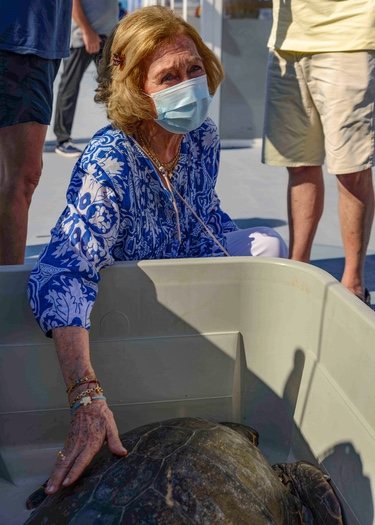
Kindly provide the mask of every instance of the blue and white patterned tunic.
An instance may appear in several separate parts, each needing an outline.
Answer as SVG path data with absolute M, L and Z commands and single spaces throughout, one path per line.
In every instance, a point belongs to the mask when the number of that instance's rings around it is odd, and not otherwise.
M 51 232 L 51 239 L 31 274 L 29 282 L 29 296 L 32 309 L 42 329 L 49 335 L 52 328 L 67 326 L 90 327 L 90 314 L 96 297 L 100 270 L 116 261 L 217 256 L 223 256 L 222 252 L 179 196 L 174 196 L 179 218 L 180 229 L 178 233 L 176 212 L 171 192 L 163 185 L 153 164 L 132 137 L 111 126 L 107 126 L 95 134 L 75 166 L 67 193 L 67 206 Z M 226 242 L 224 233 L 236 230 L 236 226 L 220 208 L 220 202 L 215 192 L 215 187 L 218 171 L 220 146 L 216 126 L 208 118 L 200 128 L 185 135 L 182 140 L 180 160 L 173 173 L 172 184 L 209 228 L 218 240 L 225 246 Z

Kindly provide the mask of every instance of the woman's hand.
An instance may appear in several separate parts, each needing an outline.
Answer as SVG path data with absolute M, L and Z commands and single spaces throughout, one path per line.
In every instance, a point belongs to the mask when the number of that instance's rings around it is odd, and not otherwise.
M 80 406 L 74 409 L 69 432 L 65 442 L 63 450 L 59 452 L 55 466 L 45 490 L 48 495 L 56 492 L 63 486 L 67 486 L 75 482 L 107 439 L 110 451 L 123 457 L 128 453 L 120 441 L 116 424 L 112 413 L 104 399 L 93 400 L 88 392 L 91 383 L 98 385 L 94 371 L 91 364 L 90 356 L 88 331 L 81 327 L 68 326 L 52 329 L 53 337 L 64 380 L 70 397 L 68 401 L 71 406 L 77 399 L 77 395 L 81 401 Z M 85 403 L 86 398 L 91 397 L 91 402 Z M 84 383 L 80 383 L 81 378 L 85 379 Z M 71 385 L 80 385 L 71 389 Z
M 72 419 L 69 432 L 65 442 L 64 447 L 59 453 L 52 473 L 49 479 L 45 490 L 47 494 L 52 494 L 58 491 L 62 487 L 68 486 L 75 482 L 89 464 L 93 458 L 101 448 L 105 440 L 107 440 L 109 450 L 115 454 L 121 456 L 126 456 L 127 452 L 120 440 L 116 424 L 112 413 L 105 401 L 97 400 L 86 406 L 83 406 L 76 410 Z

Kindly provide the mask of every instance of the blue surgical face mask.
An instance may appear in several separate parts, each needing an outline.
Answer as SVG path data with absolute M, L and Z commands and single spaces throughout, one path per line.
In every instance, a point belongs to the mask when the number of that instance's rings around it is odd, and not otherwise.
M 178 134 L 184 134 L 200 127 L 206 118 L 208 113 L 208 109 L 212 98 L 209 93 L 206 74 L 198 77 L 185 81 L 150 95 L 154 102 L 158 116 L 156 122 L 166 130 Z

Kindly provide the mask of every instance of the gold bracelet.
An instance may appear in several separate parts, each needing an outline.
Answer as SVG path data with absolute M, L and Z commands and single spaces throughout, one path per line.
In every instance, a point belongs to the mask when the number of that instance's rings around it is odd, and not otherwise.
M 70 406 L 72 407 L 76 402 L 87 396 L 89 396 L 94 393 L 101 394 L 103 393 L 103 389 L 99 386 L 96 386 L 96 387 L 88 389 L 85 390 L 79 393 L 72 401 Z
M 99 384 L 99 382 L 95 376 L 93 377 L 85 376 L 83 377 L 78 379 L 71 384 L 70 384 L 66 390 L 66 391 L 68 394 L 72 392 L 75 388 L 83 384 L 89 383 L 91 382 L 95 382 Z

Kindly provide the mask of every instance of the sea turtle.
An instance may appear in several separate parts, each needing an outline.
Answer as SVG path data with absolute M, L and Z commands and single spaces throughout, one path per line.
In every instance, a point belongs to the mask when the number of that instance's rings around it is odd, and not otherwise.
M 126 458 L 113 456 L 105 446 L 76 483 L 45 499 L 31 515 L 24 525 L 182 525 L 186 524 L 213 525 L 342 525 L 340 506 L 328 481 L 318 467 L 303 462 L 270 466 L 258 448 L 258 434 L 254 429 L 235 423 L 218 423 L 198 418 L 176 418 L 143 426 L 123 434 L 121 438 L 129 452 Z M 39 489 L 28 500 L 29 507 L 35 505 L 43 490 Z

